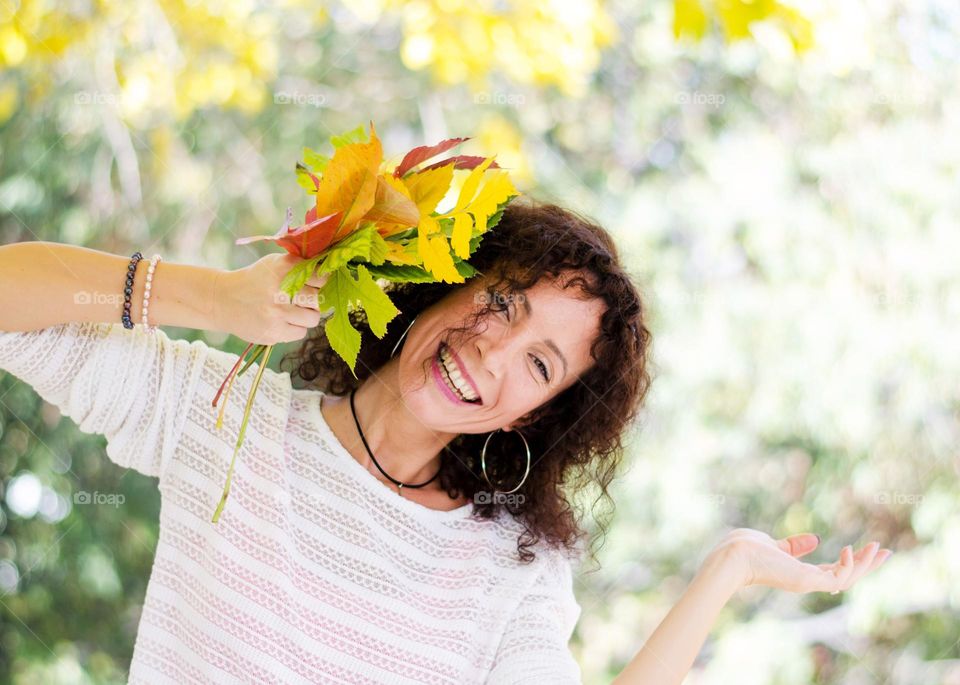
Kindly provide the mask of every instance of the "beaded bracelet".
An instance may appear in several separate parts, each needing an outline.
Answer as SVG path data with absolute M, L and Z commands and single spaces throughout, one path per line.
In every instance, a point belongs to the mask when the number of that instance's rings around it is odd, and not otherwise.
M 131 257 L 125 282 L 123 312 L 121 318 L 124 327 L 128 329 L 134 328 L 134 324 L 130 316 L 131 302 L 131 298 L 133 290 L 134 279 L 138 262 L 142 259 L 142 254 L 137 250 Z
M 151 259 L 147 272 L 142 310 L 142 323 L 145 329 L 151 332 L 156 332 L 158 328 L 157 325 L 150 325 L 148 322 L 148 304 L 151 291 L 152 281 L 156 267 L 161 259 L 160 254 L 154 254 Z

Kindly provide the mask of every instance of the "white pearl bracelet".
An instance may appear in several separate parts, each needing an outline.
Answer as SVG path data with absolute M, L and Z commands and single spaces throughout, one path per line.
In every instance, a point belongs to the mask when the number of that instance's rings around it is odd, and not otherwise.
M 161 259 L 160 254 L 154 254 L 151 259 L 147 271 L 142 308 L 142 320 L 141 322 L 145 329 L 151 332 L 156 332 L 158 328 L 156 325 L 149 325 L 148 320 L 148 303 L 150 295 L 153 276 L 157 265 Z

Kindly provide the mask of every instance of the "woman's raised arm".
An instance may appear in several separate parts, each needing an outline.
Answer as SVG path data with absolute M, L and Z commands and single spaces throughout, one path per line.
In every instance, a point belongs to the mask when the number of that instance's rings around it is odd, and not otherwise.
M 93 249 L 47 241 L 34 241 L 0 246 L 0 331 L 31 331 L 69 322 L 119 323 L 123 312 L 123 289 L 130 258 Z M 214 268 L 171 263 L 162 260 L 156 268 L 149 306 L 149 323 L 208 330 L 224 330 L 218 310 L 217 281 L 224 271 Z M 144 261 L 137 268 L 131 300 L 131 317 L 139 324 L 148 264 Z
M 762 585 L 799 593 L 818 591 L 838 592 L 849 588 L 860 578 L 883 563 L 893 553 L 873 541 L 855 553 L 850 546 L 844 547 L 837 562 L 826 564 L 801 563 L 798 558 L 813 551 L 819 544 L 818 535 L 800 534 L 777 540 L 759 531 L 741 528 L 733 531 L 708 555 L 701 568 L 682 596 L 629 664 L 613 681 L 613 685 L 678 685 L 683 681 L 721 609 L 738 590 L 749 585 Z
M 283 278 L 300 259 L 287 253 L 272 253 L 243 268 L 229 270 L 159 261 L 154 272 L 149 303 L 149 323 L 230 333 L 256 344 L 272 344 L 303 339 L 322 319 L 318 293 L 330 275 L 311 276 L 292 302 L 280 288 Z M 120 323 L 124 301 L 123 291 L 129 258 L 93 249 L 52 242 L 36 241 L 0 246 L 0 331 L 28 332 L 70 322 Z M 131 301 L 131 319 L 140 324 L 147 264 L 139 264 L 136 270 Z

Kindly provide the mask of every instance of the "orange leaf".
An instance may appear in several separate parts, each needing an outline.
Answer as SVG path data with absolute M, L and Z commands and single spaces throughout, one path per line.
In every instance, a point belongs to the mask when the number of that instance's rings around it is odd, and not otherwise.
M 317 215 L 326 215 L 336 212 L 342 212 L 341 224 L 334 236 L 334 242 L 355 228 L 364 215 L 373 207 L 376 197 L 378 169 L 382 161 L 382 147 L 371 121 L 370 130 L 370 141 L 366 143 L 351 143 L 339 147 L 325 169 L 317 190 L 316 207 Z

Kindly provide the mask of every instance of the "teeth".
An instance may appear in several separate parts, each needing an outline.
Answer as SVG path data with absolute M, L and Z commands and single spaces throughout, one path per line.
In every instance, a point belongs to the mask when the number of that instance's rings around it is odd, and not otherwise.
M 460 394 L 460 396 L 468 401 L 474 401 L 478 398 L 470 386 L 462 376 L 455 362 L 444 346 L 441 350 L 440 357 L 448 377 L 448 383 L 453 385 L 454 389 Z

